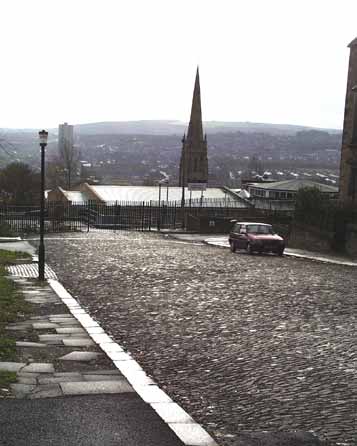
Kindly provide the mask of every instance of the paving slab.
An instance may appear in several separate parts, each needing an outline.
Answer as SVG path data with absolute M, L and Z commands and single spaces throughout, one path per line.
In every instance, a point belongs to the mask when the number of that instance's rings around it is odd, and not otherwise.
M 18 379 L 20 377 L 28 378 L 37 380 L 35 379 L 38 379 L 36 378 L 42 375 L 43 376 L 42 374 L 36 373 L 32 373 L 19 371 L 17 374 Z
M 59 360 L 68 361 L 82 361 L 87 362 L 92 361 L 103 355 L 103 353 L 89 352 L 77 351 L 75 351 L 58 358 Z
M 60 317 L 62 318 L 57 318 L 49 317 L 50 322 L 57 323 L 57 324 L 62 323 L 68 323 L 70 321 L 74 323 L 76 323 L 77 322 L 75 318 L 66 318 Z
M 45 363 L 31 363 L 23 368 L 22 371 L 23 372 L 40 373 L 54 373 L 54 368 L 53 364 Z
M 59 384 L 50 384 L 46 385 L 41 385 L 36 387 L 31 393 L 28 397 L 29 399 L 50 398 L 56 397 L 63 396 L 63 393 L 61 388 Z
M 76 375 L 68 376 L 64 376 L 54 377 L 56 376 L 48 377 L 42 377 L 44 378 L 39 377 L 37 381 L 38 381 L 38 384 L 43 385 L 54 384 L 58 384 L 62 382 L 79 382 L 84 380 L 83 376 L 80 374 Z
M 59 334 L 86 334 L 86 332 L 83 328 L 73 327 L 67 327 L 63 328 L 56 328 L 56 332 Z
M 83 373 L 83 377 L 82 380 L 89 381 L 122 381 L 124 380 L 123 376 L 119 375 L 112 375 L 114 374 L 108 375 L 102 375 L 96 374 L 98 375 Z
M 10 325 L 6 326 L 6 330 L 15 331 L 19 331 L 26 330 L 32 327 L 32 324 L 13 324 L 15 325 Z
M 21 369 L 26 366 L 26 363 L 8 362 L 0 362 L 0 370 L 3 371 L 13 372 L 17 372 Z
M 134 392 L 133 388 L 128 384 L 126 380 L 124 381 L 104 381 L 106 382 L 96 381 L 90 382 L 86 381 L 73 383 L 74 382 L 62 383 L 60 385 L 62 390 L 65 395 L 75 395 L 94 394 L 121 393 Z
M 15 394 L 16 398 L 23 398 L 25 397 L 34 390 L 36 386 L 34 385 L 25 384 L 17 383 L 13 383 L 15 384 L 11 384 L 10 387 L 13 393 Z
M 74 347 L 87 347 L 94 346 L 95 344 L 89 337 L 87 338 L 80 338 L 76 337 L 74 338 L 70 337 L 70 338 L 63 339 L 63 343 L 65 346 Z
M 62 339 L 69 337 L 69 334 L 47 334 L 45 335 L 40 335 L 38 336 L 40 341 L 58 341 L 62 341 Z
M 93 375 L 117 375 L 122 376 L 120 372 L 119 371 L 114 369 L 112 370 L 104 370 L 96 369 L 98 370 L 86 371 L 85 373 Z M 58 374 L 59 373 L 55 374 L 58 375 Z
M 36 330 L 41 329 L 50 329 L 59 328 L 59 325 L 55 323 L 49 322 L 34 322 L 36 323 L 32 323 L 32 328 Z
M 47 347 L 47 344 L 43 343 L 32 342 L 22 341 L 16 341 L 16 346 L 19 347 L 39 348 Z
M 83 375 L 82 374 L 81 372 L 56 372 L 50 376 L 57 377 L 66 377 L 68 376 L 77 377 L 75 376 L 80 377 Z
M 73 321 L 68 319 L 68 321 L 66 322 L 60 322 L 57 324 L 61 327 L 59 328 L 67 328 L 71 327 L 76 328 L 80 328 L 82 327 L 80 323 L 77 321 Z
M 35 378 L 31 378 L 19 376 L 17 376 L 17 383 L 22 384 L 33 385 L 37 385 L 37 379 Z

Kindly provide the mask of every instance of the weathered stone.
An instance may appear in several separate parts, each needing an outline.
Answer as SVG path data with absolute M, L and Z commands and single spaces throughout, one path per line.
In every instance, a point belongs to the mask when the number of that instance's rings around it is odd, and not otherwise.
M 63 343 L 65 346 L 74 347 L 89 347 L 95 345 L 95 343 L 89 338 L 82 338 L 74 337 L 76 338 L 69 337 L 71 338 L 63 339 Z
M 23 384 L 19 383 L 14 383 L 16 384 L 11 384 L 10 387 L 16 398 L 24 398 L 34 390 L 36 386 L 34 385 Z
M 75 351 L 70 353 L 59 358 L 59 360 L 68 361 L 80 361 L 87 362 L 92 361 L 96 359 L 103 354 L 101 353 L 91 352 Z
M 134 391 L 130 385 L 125 381 L 96 381 L 91 382 L 85 381 L 86 382 L 68 383 L 61 383 L 60 385 L 64 394 L 67 395 L 95 394 L 123 393 L 132 392 Z
M 39 374 L 46 373 L 54 373 L 54 368 L 53 364 L 45 363 L 32 363 L 30 364 L 25 366 L 22 370 L 22 372 L 35 373 L 41 373 Z
M 47 344 L 34 342 L 21 341 L 17 341 L 16 344 L 17 347 L 21 347 L 36 348 L 40 348 L 47 347 Z
M 73 327 L 68 327 L 64 328 L 56 328 L 56 332 L 59 334 L 86 334 L 86 332 L 84 329 L 76 327 L 72 328 Z
M 59 384 L 49 384 L 47 385 L 41 385 L 36 387 L 27 398 L 31 399 L 50 398 L 62 396 L 63 394 L 62 390 Z
M 3 371 L 13 372 L 17 372 L 21 369 L 27 365 L 25 363 L 7 362 L 0 362 L 0 370 Z

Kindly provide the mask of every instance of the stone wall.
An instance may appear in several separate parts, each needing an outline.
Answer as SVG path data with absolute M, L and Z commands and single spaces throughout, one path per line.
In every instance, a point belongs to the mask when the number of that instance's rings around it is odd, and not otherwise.
M 287 246 L 293 248 L 301 249 L 305 249 L 310 251 L 314 251 L 326 253 L 331 252 L 334 238 L 334 232 L 322 231 L 313 227 L 307 226 L 297 225 L 295 224 L 291 226 L 290 233 L 287 240 Z
M 322 231 L 313 227 L 293 224 L 291 227 L 289 235 L 287 238 L 287 246 L 292 248 L 303 249 L 324 253 L 346 254 L 353 258 L 357 258 L 357 224 L 348 224 L 346 227 L 346 231 L 344 235 L 344 240 L 338 241 L 336 239 L 336 234 L 331 231 Z
M 353 114 L 354 94 L 351 89 L 357 84 L 357 38 L 349 45 L 350 49 L 350 54 L 348 70 L 348 74 L 345 104 L 344 121 L 341 152 L 340 177 L 340 199 L 345 202 L 350 201 L 349 188 L 351 169 L 351 162 L 357 162 L 357 156 L 356 149 L 351 146 L 353 123 Z
M 346 246 L 345 246 L 347 254 L 354 258 L 357 258 L 357 225 L 355 224 L 349 224 L 348 226 L 347 224 L 346 239 Z

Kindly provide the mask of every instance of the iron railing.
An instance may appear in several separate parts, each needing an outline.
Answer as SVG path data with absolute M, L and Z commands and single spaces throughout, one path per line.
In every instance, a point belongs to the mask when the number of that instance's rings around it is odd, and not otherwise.
M 256 219 L 266 219 L 270 221 L 276 219 L 278 215 L 287 215 L 287 213 L 280 213 L 276 211 L 255 209 L 230 200 L 197 200 L 185 201 L 185 206 L 181 208 L 181 203 L 164 201 L 136 202 L 115 202 L 106 204 L 94 202 L 79 203 L 47 202 L 45 206 L 45 232 L 88 231 L 92 228 L 102 229 L 146 231 L 157 230 L 174 230 L 186 227 L 188 219 L 208 218 L 235 219 L 239 220 Z M 40 222 L 40 211 L 38 207 L 30 206 L 0 205 L 0 226 L 5 227 L 15 233 L 28 233 L 39 232 Z

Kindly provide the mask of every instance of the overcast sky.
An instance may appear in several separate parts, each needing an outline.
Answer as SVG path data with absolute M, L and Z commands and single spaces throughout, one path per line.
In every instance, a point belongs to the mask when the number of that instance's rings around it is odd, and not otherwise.
M 296 124 L 335 128 L 342 128 L 349 51 L 346 45 L 357 36 L 357 0 L 0 0 L 1 75 L 0 127 L 56 127 L 60 122 L 79 123 L 128 120 L 167 119 L 188 121 L 196 67 L 200 67 L 203 120 L 245 121 Z

